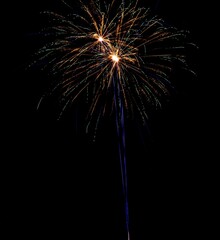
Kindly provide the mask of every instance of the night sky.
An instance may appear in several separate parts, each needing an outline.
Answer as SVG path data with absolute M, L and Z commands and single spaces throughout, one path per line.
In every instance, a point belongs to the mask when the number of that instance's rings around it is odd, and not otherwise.
M 39 46 L 36 35 L 44 23 L 39 13 L 44 10 L 59 10 L 63 7 L 57 0 L 9 1 L 2 11 L 7 13 L 2 31 L 4 36 L 2 45 L 3 55 L 1 93 L 3 97 L 1 113 L 2 126 L 1 189 L 3 202 L 1 206 L 1 225 L 3 229 L 0 234 L 7 234 L 2 239 L 32 239 L 36 238 L 83 239 L 124 240 L 124 221 L 120 169 L 114 121 L 110 118 L 104 119 L 98 131 L 96 141 L 92 143 L 92 135 L 85 134 L 80 105 L 75 105 L 65 113 L 62 119 L 57 122 L 58 103 L 55 97 L 48 98 L 39 110 L 35 110 L 39 100 L 49 83 L 48 76 L 36 70 L 24 70 L 31 56 Z M 177 92 L 163 108 L 151 111 L 148 127 L 143 128 L 137 121 L 129 121 L 126 127 L 127 141 L 128 186 L 130 210 L 131 238 L 135 240 L 170 238 L 168 239 L 193 238 L 210 234 L 209 222 L 214 182 L 215 176 L 211 173 L 214 166 L 214 141 L 212 137 L 216 120 L 215 97 L 212 92 L 216 85 L 215 80 L 208 69 L 212 62 L 207 57 L 207 51 L 203 25 L 208 24 L 204 17 L 205 5 L 187 0 L 143 1 L 143 4 L 171 24 L 179 28 L 189 30 L 193 40 L 200 48 L 196 51 L 192 51 L 189 61 L 197 73 L 197 78 L 176 73 Z M 208 28 L 205 35 L 209 35 Z

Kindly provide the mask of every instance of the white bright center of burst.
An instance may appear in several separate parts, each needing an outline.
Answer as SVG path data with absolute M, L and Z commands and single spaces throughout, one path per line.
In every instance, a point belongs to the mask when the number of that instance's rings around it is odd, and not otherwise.
M 99 36 L 98 41 L 101 42 L 104 40 L 102 36 Z
M 119 61 L 119 57 L 116 55 L 112 55 L 111 58 L 114 62 L 118 62 Z

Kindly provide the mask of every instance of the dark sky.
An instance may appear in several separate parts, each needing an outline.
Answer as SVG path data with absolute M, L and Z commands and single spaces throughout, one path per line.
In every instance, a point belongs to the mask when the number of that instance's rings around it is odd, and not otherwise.
M 115 130 L 111 120 L 106 119 L 100 127 L 96 143 L 91 142 L 91 136 L 85 135 L 80 116 L 80 106 L 69 112 L 60 121 L 56 120 L 57 100 L 52 98 L 37 112 L 36 107 L 40 97 L 45 89 L 48 79 L 43 73 L 26 71 L 25 67 L 32 53 L 38 46 L 34 34 L 43 26 L 38 13 L 43 10 L 60 10 L 59 0 L 39 1 L 9 1 L 2 11 L 8 12 L 4 19 L 2 51 L 3 49 L 2 100 L 2 150 L 2 193 L 3 203 L 1 207 L 3 211 L 1 223 L 7 235 L 3 239 L 45 237 L 53 238 L 58 236 L 62 239 L 86 238 L 124 240 L 123 228 L 124 224 L 120 171 Z M 160 16 L 173 25 L 190 31 L 192 38 L 199 47 L 198 53 L 193 52 L 190 60 L 198 74 L 198 78 L 188 77 L 181 77 L 178 86 L 179 94 L 161 110 L 153 112 L 147 130 L 132 122 L 127 125 L 127 151 L 129 196 L 132 239 L 138 240 L 147 239 L 157 239 L 164 237 L 171 239 L 208 234 L 207 221 L 209 214 L 210 199 L 214 195 L 212 191 L 215 176 L 211 175 L 214 157 L 214 142 L 211 134 L 215 129 L 215 97 L 212 92 L 216 85 L 208 69 L 213 60 L 207 58 L 207 40 L 203 37 L 209 35 L 209 28 L 204 35 L 204 27 L 208 21 L 204 17 L 206 6 L 197 1 L 168 0 L 164 1 L 148 0 L 142 2 Z

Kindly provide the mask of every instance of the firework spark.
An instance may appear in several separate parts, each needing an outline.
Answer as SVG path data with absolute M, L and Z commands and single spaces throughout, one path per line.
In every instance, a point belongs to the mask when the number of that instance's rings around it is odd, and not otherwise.
M 163 96 L 169 95 L 173 86 L 169 79 L 172 71 L 177 65 L 189 70 L 187 65 L 185 52 L 184 50 L 187 44 L 187 32 L 180 30 L 168 25 L 160 18 L 156 16 L 152 16 L 149 9 L 138 6 L 138 1 L 132 1 L 127 4 L 123 1 L 112 1 L 112 3 L 108 4 L 98 0 L 91 0 L 88 5 L 79 0 L 81 8 L 80 14 L 74 13 L 67 15 L 60 14 L 53 12 L 44 12 L 49 17 L 51 25 L 44 32 L 44 37 L 49 37 L 49 42 L 38 51 L 38 60 L 42 61 L 51 72 L 59 76 L 59 82 L 55 84 L 52 93 L 57 89 L 62 89 L 62 99 L 65 99 L 61 113 L 81 95 L 85 92 L 89 95 L 88 123 L 87 129 L 93 120 L 97 124 L 101 116 L 108 113 L 115 112 L 116 117 L 117 131 L 119 139 L 119 147 L 123 187 L 125 198 L 125 203 L 127 234 L 130 239 L 129 231 L 127 190 L 127 183 L 125 153 L 125 134 L 124 125 L 125 117 L 139 116 L 143 123 L 148 119 L 147 109 L 150 104 L 156 107 L 160 107 Z

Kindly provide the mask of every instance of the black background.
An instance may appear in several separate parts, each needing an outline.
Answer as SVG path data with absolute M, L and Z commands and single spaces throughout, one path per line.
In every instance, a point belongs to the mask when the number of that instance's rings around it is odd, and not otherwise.
M 56 99 L 50 98 L 38 112 L 36 106 L 49 81 L 43 73 L 36 71 L 26 71 L 25 67 L 33 53 L 39 45 L 34 35 L 42 26 L 41 18 L 38 13 L 43 10 L 59 10 L 63 7 L 58 0 L 39 1 L 10 1 L 1 8 L 7 13 L 3 19 L 2 38 L 2 71 L 1 84 L 2 108 L 1 112 L 2 126 L 1 189 L 3 202 L 1 206 L 1 222 L 3 239 L 21 238 L 26 239 L 45 237 L 65 239 L 85 239 L 89 237 L 97 239 L 125 239 L 123 230 L 124 226 L 120 170 L 114 124 L 107 118 L 100 127 L 95 144 L 91 140 L 91 135 L 84 134 L 84 126 L 77 117 L 81 106 L 76 106 L 73 112 L 69 111 L 60 121 L 56 120 Z M 215 151 L 216 118 L 217 113 L 216 100 L 216 79 L 212 76 L 214 61 L 209 55 L 214 42 L 210 41 L 211 21 L 207 14 L 209 10 L 205 4 L 189 0 L 181 1 L 168 0 L 167 1 L 141 1 L 145 7 L 150 6 L 153 11 L 171 24 L 190 31 L 192 38 L 199 48 L 198 52 L 193 52 L 190 60 L 197 73 L 197 77 L 179 78 L 178 88 L 179 94 L 161 110 L 153 112 L 149 124 L 149 129 L 143 129 L 132 121 L 127 127 L 127 150 L 129 195 L 131 230 L 131 239 L 157 239 L 165 236 L 174 239 L 186 237 L 210 236 L 215 223 L 211 221 L 215 196 L 215 163 L 216 155 Z

